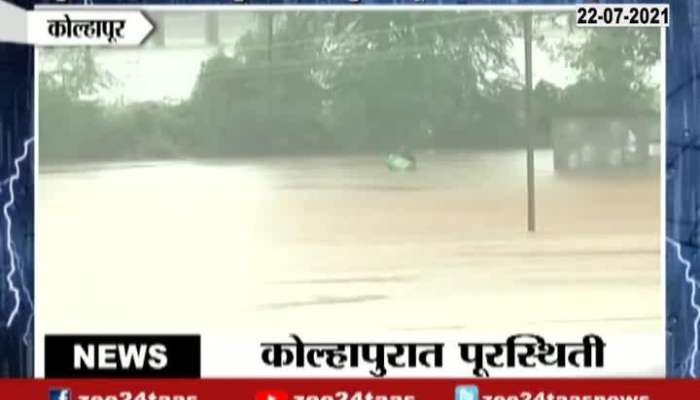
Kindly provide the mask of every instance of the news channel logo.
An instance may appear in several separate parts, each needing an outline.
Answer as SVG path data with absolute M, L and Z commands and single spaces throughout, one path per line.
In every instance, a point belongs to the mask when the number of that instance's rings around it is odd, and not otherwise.
M 70 389 L 62 388 L 52 388 L 50 389 L 49 390 L 49 400 L 71 400 L 71 393 Z
M 458 385 L 455 390 L 455 400 L 479 400 L 479 392 L 477 386 L 473 385 Z

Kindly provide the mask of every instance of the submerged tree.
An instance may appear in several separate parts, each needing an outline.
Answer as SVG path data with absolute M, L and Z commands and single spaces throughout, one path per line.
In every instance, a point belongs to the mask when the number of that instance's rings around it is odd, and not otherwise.
M 252 148 L 262 144 L 287 151 L 301 148 L 358 150 L 385 149 L 402 145 L 415 146 L 467 135 L 485 129 L 484 123 L 497 111 L 489 109 L 494 97 L 502 96 L 518 77 L 510 52 L 512 34 L 517 25 L 510 15 L 486 13 L 389 12 L 369 13 L 313 13 L 291 12 L 275 15 L 273 38 L 264 28 L 250 32 L 239 40 L 233 56 L 217 55 L 203 66 L 192 100 L 194 109 L 203 116 L 208 130 L 216 132 L 217 148 Z
M 43 147 L 42 158 L 72 158 L 169 157 L 175 154 L 222 157 L 268 153 L 359 152 L 393 151 L 400 147 L 521 146 L 524 140 L 523 93 L 523 71 L 518 70 L 515 50 L 522 39 L 520 18 L 515 14 L 480 12 L 284 12 L 255 14 L 259 25 L 240 36 L 232 47 L 224 47 L 202 64 L 191 97 L 176 103 L 136 103 L 105 106 L 96 100 L 102 92 L 113 91 L 114 78 L 97 64 L 93 53 L 85 49 L 42 50 L 44 70 L 40 74 L 40 121 Z M 538 131 L 549 131 L 548 116 L 571 110 L 590 108 L 613 110 L 617 107 L 653 109 L 658 91 L 649 78 L 649 72 L 659 59 L 659 30 L 617 28 L 589 30 L 574 29 L 563 14 L 547 13 L 535 16 L 535 41 L 540 48 L 549 49 L 552 57 L 568 64 L 577 74 L 577 83 L 563 89 L 543 81 L 535 85 L 532 102 Z
M 660 60 L 660 35 L 658 29 L 646 28 L 605 28 L 585 31 L 585 39 L 579 43 L 566 42 L 561 46 L 557 56 L 578 72 L 578 81 L 565 92 L 564 102 L 570 108 L 601 109 L 649 110 L 654 109 L 658 110 L 658 87 L 651 78 L 650 73 Z

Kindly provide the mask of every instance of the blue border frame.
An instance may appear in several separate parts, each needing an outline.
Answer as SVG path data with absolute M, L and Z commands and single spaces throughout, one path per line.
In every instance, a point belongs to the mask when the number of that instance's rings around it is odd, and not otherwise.
M 419 4 L 466 5 L 559 5 L 588 3 L 643 4 L 653 4 L 668 3 L 668 0 L 621 0 L 613 1 L 601 0 L 597 1 L 585 0 L 421 0 Z M 193 4 L 204 5 L 221 4 L 237 6 L 230 0 L 68 0 L 67 3 L 82 5 L 86 3 L 99 5 L 104 4 L 159 4 L 172 5 Z M 246 4 L 266 5 L 264 4 L 278 5 L 282 4 L 293 5 L 299 4 L 344 5 L 350 4 L 349 0 L 245 0 Z M 417 0 L 360 0 L 361 4 L 398 5 L 415 5 Z M 55 0 L 38 0 L 34 4 L 55 4 Z
M 700 0 L 671 0 L 671 22 L 667 37 L 667 114 L 666 245 L 667 377 L 696 377 L 700 372 L 699 330 L 700 326 L 700 301 L 697 294 L 700 271 L 700 154 L 700 111 L 698 107 L 700 46 Z M 33 299 L 33 224 L 34 220 L 33 181 L 33 163 L 25 160 L 15 165 L 15 160 L 28 150 L 28 160 L 32 157 L 33 110 L 33 54 L 31 46 L 0 44 L 0 195 L 0 243 L 0 269 L 3 279 L 0 283 L 0 328 L 0 377 L 33 376 L 33 317 L 31 303 Z M 12 282 L 16 289 L 22 277 L 28 292 L 19 292 L 21 301 L 18 315 L 8 329 L 7 318 L 14 308 L 14 292 L 5 278 L 13 266 L 7 250 L 6 232 L 8 218 L 2 211 L 10 200 L 11 192 L 15 197 L 14 205 L 7 208 L 12 221 L 11 242 L 16 255 L 14 266 L 22 275 L 16 273 Z M 581 0 L 424 0 L 425 4 L 569 4 L 588 2 Z M 231 4 L 226 0 L 91 0 L 92 4 Z M 249 4 L 348 4 L 342 0 L 249 0 Z M 410 0 L 365 0 L 364 4 L 416 4 Z M 623 1 L 600 1 L 600 3 L 660 3 L 652 0 Z M 15 0 L 25 8 L 31 8 L 30 0 Z M 19 171 L 21 179 L 9 181 L 9 177 Z M 52 0 L 37 0 L 37 4 L 48 4 Z M 74 4 L 84 4 L 84 0 L 69 0 Z
M 671 4 L 671 23 L 666 42 L 667 50 L 667 99 L 666 204 L 666 247 L 667 377 L 697 377 L 700 372 L 698 350 L 699 341 L 700 307 L 697 294 L 700 254 L 700 204 L 698 200 L 700 189 L 698 174 L 700 170 L 700 139 L 698 111 L 698 69 L 700 38 L 700 2 L 673 0 Z
M 14 44 L 0 44 L 0 278 L 0 365 L 0 377 L 33 377 L 34 340 L 33 325 L 34 275 L 34 168 L 33 145 L 34 117 L 34 47 Z

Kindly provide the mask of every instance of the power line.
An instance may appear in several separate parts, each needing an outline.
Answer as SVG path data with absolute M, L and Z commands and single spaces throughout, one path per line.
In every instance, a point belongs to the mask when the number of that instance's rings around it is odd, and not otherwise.
M 435 43 L 431 43 L 423 46 L 414 46 L 402 45 L 400 48 L 394 47 L 387 50 L 372 50 L 364 55 L 360 56 L 329 56 L 322 58 L 307 60 L 292 61 L 284 63 L 276 63 L 273 67 L 265 64 L 253 65 L 249 65 L 226 69 L 225 74 L 229 74 L 253 70 L 258 71 L 263 70 L 292 72 L 308 67 L 319 66 L 330 63 L 342 63 L 354 61 L 377 60 L 389 61 L 390 60 L 399 59 L 408 54 L 427 51 L 435 49 Z M 449 21 L 433 22 L 429 24 L 432 26 L 442 26 L 459 22 L 464 22 L 469 20 L 484 19 L 483 15 L 476 18 L 462 18 Z M 365 33 L 361 32 L 355 34 L 358 37 L 392 32 L 393 29 L 383 29 Z M 302 41 L 286 42 L 277 46 L 280 48 L 291 47 L 301 43 L 311 43 L 312 40 L 308 39 Z M 266 50 L 266 46 L 248 46 L 244 48 L 245 51 Z M 441 56 L 451 51 L 442 49 Z M 208 76 L 215 76 L 219 75 L 216 72 L 208 74 Z M 481 42 L 488 42 L 488 37 L 484 37 Z M 504 41 L 509 42 L 513 39 L 509 38 Z M 321 37 L 326 39 L 328 35 Z M 429 53 L 425 56 L 430 57 Z M 423 27 L 428 26 L 425 23 Z
M 433 21 L 421 23 L 415 23 L 410 26 L 411 29 L 421 29 L 454 24 L 462 22 L 466 22 L 497 18 L 493 15 L 504 14 L 496 12 L 471 12 L 477 15 L 470 15 L 463 17 L 442 21 Z M 326 34 L 321 36 L 314 36 L 292 41 L 286 41 L 283 43 L 272 44 L 272 49 L 284 49 L 306 44 L 317 44 L 327 39 L 330 35 Z M 383 28 L 356 32 L 352 33 L 354 37 L 359 38 L 387 33 L 395 32 L 396 28 Z M 246 50 L 259 51 L 263 51 L 267 50 L 267 46 L 259 45 L 261 46 L 254 46 L 246 47 Z M 426 11 L 416 11 L 416 13 L 426 14 Z M 463 13 L 459 11 L 455 13 Z

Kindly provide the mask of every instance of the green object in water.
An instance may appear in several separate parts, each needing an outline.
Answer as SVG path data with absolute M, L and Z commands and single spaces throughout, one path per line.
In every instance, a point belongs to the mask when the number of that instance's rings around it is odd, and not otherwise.
M 412 171 L 416 169 L 416 165 L 415 160 L 410 159 L 396 154 L 390 154 L 386 157 L 385 161 L 388 168 L 393 171 Z

